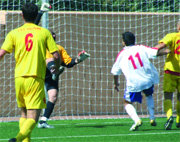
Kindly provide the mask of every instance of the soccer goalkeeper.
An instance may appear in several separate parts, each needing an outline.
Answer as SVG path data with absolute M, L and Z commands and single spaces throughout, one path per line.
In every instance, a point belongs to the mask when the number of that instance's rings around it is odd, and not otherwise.
M 47 122 L 47 121 L 50 117 L 53 111 L 55 104 L 57 100 L 58 94 L 59 88 L 58 90 L 59 75 L 63 73 L 64 69 L 64 67 L 68 68 L 72 68 L 73 66 L 78 64 L 82 62 L 91 55 L 87 54 L 84 50 L 80 52 L 76 58 L 71 58 L 66 51 L 61 45 L 57 45 L 59 49 L 59 53 L 61 56 L 62 65 L 59 69 L 58 73 L 55 74 L 51 72 L 54 72 L 54 62 L 51 54 L 47 51 L 46 54 L 46 61 L 47 65 L 45 81 L 45 87 L 48 94 L 49 99 L 48 97 L 47 107 L 45 110 L 43 115 L 38 124 L 38 128 L 54 128 L 54 126 L 49 125 Z M 48 11 L 50 7 L 51 6 L 47 3 L 44 3 L 41 7 L 41 9 L 36 18 L 35 22 L 37 25 L 40 21 L 41 17 L 43 14 L 43 13 Z M 56 34 L 53 32 L 51 32 L 52 35 L 55 41 L 56 41 Z
M 49 61 L 47 64 L 47 68 L 48 68 L 46 72 L 45 83 L 45 87 L 47 91 L 48 95 L 49 98 L 47 103 L 47 107 L 44 112 L 43 117 L 41 117 L 40 121 L 38 124 L 38 128 L 54 128 L 53 126 L 49 125 L 48 125 L 47 121 L 51 115 L 53 111 L 55 104 L 57 100 L 59 88 L 58 90 L 58 76 L 55 77 L 57 78 L 53 78 L 53 76 L 51 73 L 50 69 L 51 67 L 49 66 L 53 66 L 54 62 L 53 64 L 54 61 Z M 64 67 L 71 68 L 75 65 L 76 65 L 83 61 L 90 56 L 90 55 L 85 52 L 86 51 L 81 51 L 76 58 L 72 58 L 68 55 L 66 51 L 62 46 L 58 45 L 57 45 L 59 49 L 59 54 L 61 55 L 62 65 L 60 69 L 59 70 L 59 74 L 60 74 L 64 71 Z M 52 55 L 48 53 L 47 53 L 46 57 L 49 59 L 53 58 L 52 57 Z M 55 41 L 56 39 L 56 35 L 53 31 L 52 34 L 53 37 Z M 63 69 L 62 67 L 63 65 Z

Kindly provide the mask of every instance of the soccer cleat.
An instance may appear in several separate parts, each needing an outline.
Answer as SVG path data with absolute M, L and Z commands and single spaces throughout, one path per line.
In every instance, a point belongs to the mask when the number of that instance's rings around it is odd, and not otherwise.
M 171 129 L 173 122 L 173 116 L 171 116 L 167 121 L 165 124 L 165 130 L 171 130 Z
M 139 127 L 142 125 L 142 121 L 140 119 L 137 123 L 133 124 L 131 128 L 130 127 L 130 131 L 136 131 L 138 128 Z
M 176 123 L 176 127 L 179 128 L 180 128 L 180 123 Z
M 155 120 L 150 120 L 151 127 L 152 126 L 156 126 L 157 124 Z
M 16 138 L 12 138 L 7 141 L 9 142 L 16 142 L 17 141 Z
M 38 123 L 38 128 L 50 128 L 50 129 L 55 127 L 46 123 L 48 122 L 45 121 L 43 122 Z

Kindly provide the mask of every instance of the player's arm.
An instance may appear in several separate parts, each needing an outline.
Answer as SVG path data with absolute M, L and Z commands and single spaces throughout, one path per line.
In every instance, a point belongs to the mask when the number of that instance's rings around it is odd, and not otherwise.
M 46 51 L 46 64 L 48 69 L 51 73 L 52 74 L 52 78 L 53 80 L 57 80 L 58 79 L 60 74 L 64 71 L 64 67 L 61 66 L 57 67 L 59 66 L 55 64 L 61 64 L 61 56 L 60 58 L 60 60 L 58 56 L 59 56 L 61 55 L 57 55 L 57 53 L 56 52 L 51 54 L 47 49 Z M 55 62 L 57 61 L 60 63 Z M 59 51 L 58 53 L 59 54 Z
M 163 42 L 159 44 L 154 47 L 158 49 L 157 56 L 160 56 L 169 54 L 171 51 L 168 49 L 164 49 L 167 47 L 165 43 L 163 43 Z
M 82 62 L 88 58 L 89 56 L 90 58 L 90 53 L 89 55 L 86 51 L 82 50 L 84 51 L 79 52 L 78 56 L 75 58 L 75 63 L 78 64 Z
M 116 60 L 114 64 L 113 65 L 112 69 L 111 70 L 112 75 L 113 73 L 114 83 L 114 88 L 118 93 L 119 91 L 119 87 L 118 89 L 119 85 L 119 78 L 118 80 L 119 74 L 120 76 L 122 72 L 121 69 L 120 65 L 121 59 L 120 54 L 118 54 L 116 58 Z
M 56 51 L 51 54 L 53 55 L 56 67 L 59 68 L 61 64 L 61 57 L 58 51 Z
M 58 67 L 54 64 L 56 64 L 54 60 L 54 58 L 48 58 L 50 59 L 46 59 L 46 62 L 48 70 L 50 71 L 52 75 L 52 79 L 54 80 L 58 80 L 60 74 L 62 74 L 64 70 L 64 67 L 63 66 L 59 66 L 59 68 L 56 68 Z
M 51 53 L 50 54 L 48 50 L 46 50 L 46 61 L 47 67 L 53 75 L 54 73 L 57 74 L 58 70 L 59 66 L 60 68 L 61 62 L 61 58 L 59 52 L 57 51 Z M 47 56 L 50 55 L 51 55 L 51 57 Z
M 61 46 L 61 50 L 63 61 L 62 66 L 64 66 L 68 68 L 71 68 L 75 65 L 80 63 L 81 62 L 82 62 L 90 56 L 91 55 L 84 51 L 84 50 L 79 53 L 77 57 L 72 59 L 68 54 L 64 48 L 62 47 Z
M 8 51 L 6 51 L 2 49 L 0 49 L 0 61 L 2 59 L 7 52 Z
M 47 3 L 43 3 L 41 7 L 40 12 L 38 14 L 34 23 L 37 25 L 39 24 L 41 18 L 44 13 L 45 12 L 49 11 L 50 8 L 51 10 L 51 5 Z
M 119 88 L 117 87 L 119 87 L 118 76 L 119 75 L 114 75 L 114 89 L 118 92 L 119 92 Z
M 154 47 L 160 49 L 166 48 L 166 44 L 162 42 L 162 43 L 159 44 Z

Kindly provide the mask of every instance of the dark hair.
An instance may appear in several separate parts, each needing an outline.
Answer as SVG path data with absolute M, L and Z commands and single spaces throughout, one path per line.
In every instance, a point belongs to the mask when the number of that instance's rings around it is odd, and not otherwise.
M 23 5 L 22 10 L 23 16 L 26 22 L 34 22 L 38 14 L 38 6 L 33 3 L 27 3 Z
M 129 32 L 124 32 L 122 35 L 123 41 L 124 41 L 126 46 L 133 45 L 135 44 L 135 35 L 133 33 Z
M 52 36 L 54 39 L 55 41 L 56 39 L 56 35 L 52 30 L 51 32 Z

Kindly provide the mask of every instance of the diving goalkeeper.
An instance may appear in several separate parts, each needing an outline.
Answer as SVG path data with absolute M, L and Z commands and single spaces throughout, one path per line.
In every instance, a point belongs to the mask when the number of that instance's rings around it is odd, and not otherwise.
M 45 81 L 45 87 L 47 91 L 48 95 L 49 99 L 48 97 L 47 107 L 45 110 L 43 115 L 40 120 L 38 124 L 38 128 L 54 128 L 54 126 L 49 125 L 47 122 L 47 121 L 50 117 L 52 113 L 56 102 L 58 97 L 58 93 L 59 89 L 58 90 L 58 85 L 59 79 L 58 81 L 59 76 L 56 76 L 56 78 L 53 78 L 53 74 L 52 76 L 50 69 L 51 71 L 51 66 L 53 66 L 54 62 L 55 61 L 50 61 L 47 63 L 47 67 Z M 73 66 L 78 64 L 83 61 L 90 56 L 90 55 L 85 52 L 86 51 L 81 51 L 76 58 L 71 58 L 63 47 L 59 45 L 57 45 L 59 49 L 59 54 L 61 55 L 62 65 L 59 69 L 59 74 L 60 74 L 64 71 L 64 67 L 68 68 L 72 68 Z M 47 59 L 51 59 L 52 57 L 52 55 L 48 53 L 47 52 L 46 57 Z M 53 31 L 52 34 L 53 37 L 55 41 L 56 39 L 56 35 Z
M 45 82 L 45 87 L 47 91 L 48 95 L 48 98 L 47 107 L 44 112 L 38 124 L 38 128 L 54 128 L 54 126 L 48 125 L 47 121 L 50 117 L 54 109 L 54 107 L 58 97 L 58 91 L 59 91 L 58 87 L 59 79 L 59 75 L 64 72 L 64 67 L 68 68 L 72 68 L 73 66 L 78 64 L 82 62 L 91 55 L 89 55 L 89 54 L 84 51 L 81 51 L 76 58 L 71 58 L 63 47 L 59 45 L 56 46 L 58 46 L 60 55 L 61 55 L 62 65 L 59 69 L 58 75 L 52 74 L 54 65 L 54 61 L 50 59 L 52 59 L 52 55 L 47 51 L 46 56 L 47 60 L 46 61 L 47 64 Z M 38 24 L 44 12 L 48 11 L 50 6 L 48 3 L 46 3 L 41 6 L 41 10 L 38 14 L 37 19 L 36 17 L 35 23 Z M 53 32 L 51 32 L 52 35 L 55 41 L 56 41 L 56 34 Z

